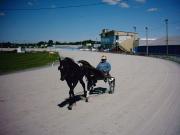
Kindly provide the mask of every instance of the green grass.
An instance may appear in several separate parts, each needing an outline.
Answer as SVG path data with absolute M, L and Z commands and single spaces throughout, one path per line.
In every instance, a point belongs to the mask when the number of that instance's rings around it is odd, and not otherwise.
M 59 53 L 49 54 L 49 52 L 38 52 L 22 53 L 5 53 L 0 52 L 0 74 L 8 73 L 10 72 L 22 70 L 31 68 L 43 66 L 58 60 L 59 56 L 58 54 Z

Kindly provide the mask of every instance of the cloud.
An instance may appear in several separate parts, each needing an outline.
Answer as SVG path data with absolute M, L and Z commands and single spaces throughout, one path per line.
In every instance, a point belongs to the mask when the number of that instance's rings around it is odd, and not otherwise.
M 120 7 L 125 8 L 129 8 L 130 6 L 125 2 L 121 2 L 119 5 Z
M 4 12 L 0 12 L 0 16 L 5 16 L 6 14 Z
M 116 5 L 122 0 L 103 0 L 101 1 L 110 5 Z
M 129 8 L 130 7 L 128 3 L 127 3 L 122 0 L 103 0 L 101 1 L 110 5 L 117 5 L 121 7 L 122 8 Z
M 135 0 L 136 2 L 141 3 L 146 3 L 146 0 Z
M 157 12 L 158 10 L 158 8 L 150 8 L 146 10 L 149 12 Z

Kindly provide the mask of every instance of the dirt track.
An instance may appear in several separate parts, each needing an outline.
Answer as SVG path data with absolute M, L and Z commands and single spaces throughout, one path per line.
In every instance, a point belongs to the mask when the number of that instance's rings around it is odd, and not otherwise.
M 58 107 L 58 104 L 62 104 L 68 96 L 68 88 L 65 82 L 61 82 L 59 79 L 59 73 L 56 66 L 39 69 L 6 75 L 0 76 L 0 135 L 82 135 L 80 134 L 89 135 L 172 135 L 180 135 L 180 66 L 177 64 L 172 62 L 159 59 L 115 54 L 106 54 L 112 66 L 111 75 L 116 77 L 116 88 L 114 94 L 109 94 L 91 95 L 89 103 L 87 103 L 83 100 L 78 101 L 71 112 L 66 107 L 68 106 Z M 72 57 L 76 60 L 84 59 L 88 61 L 93 65 L 96 66 L 102 54 L 90 52 L 66 51 L 60 51 L 60 55 Z M 82 93 L 82 88 L 79 83 L 75 90 L 76 95 Z M 107 85 L 103 82 L 99 82 L 97 87 L 107 87 Z

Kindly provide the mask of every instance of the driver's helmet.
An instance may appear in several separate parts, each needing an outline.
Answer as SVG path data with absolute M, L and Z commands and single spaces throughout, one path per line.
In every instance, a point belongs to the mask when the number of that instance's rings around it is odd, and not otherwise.
M 106 60 L 108 58 L 104 55 L 102 55 L 101 59 L 104 60 Z

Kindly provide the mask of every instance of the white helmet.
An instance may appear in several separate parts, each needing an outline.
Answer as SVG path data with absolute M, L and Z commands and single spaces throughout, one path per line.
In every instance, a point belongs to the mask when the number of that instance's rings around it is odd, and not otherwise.
M 101 59 L 104 60 L 106 60 L 108 58 L 104 55 L 102 55 Z

